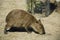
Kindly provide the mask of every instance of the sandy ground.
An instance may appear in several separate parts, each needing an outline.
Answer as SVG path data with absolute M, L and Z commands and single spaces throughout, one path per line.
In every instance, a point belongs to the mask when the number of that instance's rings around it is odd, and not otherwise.
M 26 3 L 23 3 L 23 4 L 19 4 L 19 1 L 21 1 L 21 0 L 17 0 L 17 1 L 16 0 L 15 1 L 14 0 L 12 1 L 12 0 L 10 1 L 10 0 L 5 0 L 4 1 L 2 0 L 0 1 L 0 40 L 60 40 L 60 13 L 55 12 L 55 11 L 50 15 L 48 17 L 41 17 L 40 14 L 36 14 L 34 15 L 37 19 L 41 19 L 42 23 L 43 23 L 46 33 L 45 35 L 40 35 L 33 32 L 29 34 L 27 32 L 10 32 L 7 35 L 6 34 L 4 34 L 4 28 L 6 23 L 5 20 L 7 14 L 9 13 L 9 11 L 11 11 L 12 9 L 18 8 L 18 9 L 24 9 L 25 10 L 26 8 L 23 8 L 26 7 L 24 4 Z M 15 5 L 13 6 L 13 5 Z M 14 1 L 14 2 L 13 1 Z M 22 2 L 21 2 L 22 3 Z M 24 6 L 23 5 L 24 5 Z M 23 7 L 22 7 L 23 6 Z

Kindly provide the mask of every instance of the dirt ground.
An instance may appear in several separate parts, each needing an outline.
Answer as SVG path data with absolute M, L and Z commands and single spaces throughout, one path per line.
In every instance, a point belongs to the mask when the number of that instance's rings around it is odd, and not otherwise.
M 55 12 L 55 11 L 50 15 L 48 17 L 41 17 L 40 14 L 36 14 L 34 15 L 38 21 L 38 19 L 41 19 L 42 23 L 43 24 L 46 32 L 46 34 L 45 35 L 40 35 L 33 32 L 29 34 L 27 32 L 8 32 L 8 34 L 4 34 L 4 28 L 6 23 L 5 21 L 6 16 L 9 13 L 9 11 L 11 11 L 13 9 L 17 8 L 20 9 L 20 8 L 25 10 L 25 8 L 23 7 L 22 8 L 20 7 L 21 6 L 24 5 L 24 3 L 22 4 L 21 5 L 18 2 L 22 0 L 17 0 L 17 1 L 16 0 L 14 2 L 11 0 L 11 1 L 10 0 L 5 0 L 4 1 L 2 0 L 0 1 L 0 40 L 60 40 L 60 13 Z M 13 4 L 14 6 L 11 6 Z M 15 4 L 14 3 L 15 2 Z M 19 5 L 18 4 L 19 4 Z M 20 5 L 20 6 L 19 5 Z

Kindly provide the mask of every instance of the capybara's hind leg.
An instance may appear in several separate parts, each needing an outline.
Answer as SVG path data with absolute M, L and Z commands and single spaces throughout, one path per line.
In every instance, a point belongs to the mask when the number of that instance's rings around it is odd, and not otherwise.
M 8 34 L 7 33 L 10 28 L 10 26 L 8 25 L 6 25 L 4 30 L 4 34 Z

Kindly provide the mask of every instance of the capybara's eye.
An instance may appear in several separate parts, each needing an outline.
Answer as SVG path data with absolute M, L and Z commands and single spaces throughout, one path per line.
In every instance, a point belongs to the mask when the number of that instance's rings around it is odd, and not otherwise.
M 38 23 L 38 21 L 35 22 Z

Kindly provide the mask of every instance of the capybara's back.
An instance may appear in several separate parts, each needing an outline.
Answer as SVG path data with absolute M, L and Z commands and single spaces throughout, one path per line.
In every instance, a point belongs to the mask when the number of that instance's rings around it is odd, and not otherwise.
M 40 28 L 41 27 L 41 25 L 37 25 L 37 24 L 39 24 L 39 23 L 35 24 L 36 22 L 38 22 L 34 16 L 23 10 L 17 9 L 11 11 L 11 12 L 9 12 L 9 14 L 6 16 L 6 22 L 7 23 L 5 29 L 4 33 L 7 33 L 7 30 L 9 30 L 13 26 L 13 27 L 24 27 L 26 29 L 27 32 L 30 32 L 28 30 L 27 27 L 29 27 L 29 26 L 33 26 L 32 28 L 35 30 L 37 30 L 39 32 L 38 30 L 42 31 L 40 29 L 38 29 L 38 27 Z M 35 25 L 36 25 L 36 28 Z M 37 26 L 39 26 L 37 27 Z
M 21 26 L 29 26 L 30 25 L 32 21 L 36 20 L 32 15 L 28 13 L 23 10 L 16 9 L 12 11 L 11 11 L 7 16 L 6 20 L 7 24 L 11 25 L 15 24 L 13 25 L 18 27 Z

